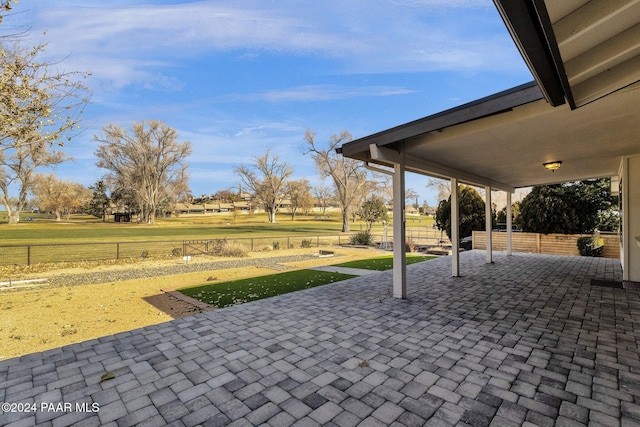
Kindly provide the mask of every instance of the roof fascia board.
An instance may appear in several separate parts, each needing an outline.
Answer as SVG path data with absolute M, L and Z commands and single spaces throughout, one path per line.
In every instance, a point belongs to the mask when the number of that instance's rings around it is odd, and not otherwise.
M 368 152 L 370 143 L 380 146 L 393 144 L 406 139 L 460 124 L 508 111 L 518 106 L 543 99 L 543 96 L 536 82 L 530 82 L 481 99 L 399 126 L 346 143 L 339 148 L 339 152 L 348 157 L 359 158 L 363 152 Z
M 564 104 L 567 86 L 563 85 L 562 75 L 557 68 L 559 53 L 554 51 L 553 45 L 555 40 L 550 22 L 544 23 L 544 18 L 549 19 L 543 2 L 534 0 L 494 0 L 494 3 L 524 60 L 537 81 L 547 100 L 554 107 Z M 570 92 L 567 99 L 571 99 Z
M 532 0 L 548 47 L 556 71 L 556 75 L 559 80 L 563 90 L 564 94 L 569 105 L 573 111 L 576 107 L 574 97 L 570 86 L 557 40 L 545 3 L 545 0 Z

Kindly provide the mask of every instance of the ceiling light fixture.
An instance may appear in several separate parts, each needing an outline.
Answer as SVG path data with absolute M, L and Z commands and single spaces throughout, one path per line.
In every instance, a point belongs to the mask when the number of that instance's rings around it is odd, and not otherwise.
M 558 160 L 559 161 L 555 161 L 544 163 L 543 162 L 543 166 L 548 170 L 555 172 L 555 170 L 559 169 L 562 164 L 562 161 Z

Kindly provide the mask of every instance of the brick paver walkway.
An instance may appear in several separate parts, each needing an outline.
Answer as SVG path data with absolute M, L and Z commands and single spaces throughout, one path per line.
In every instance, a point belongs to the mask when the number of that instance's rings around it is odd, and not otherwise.
M 329 426 L 494 426 L 543 425 L 640 426 L 640 363 L 639 359 L 640 291 L 590 285 L 591 278 L 612 280 L 620 277 L 619 261 L 593 258 L 494 254 L 495 264 L 484 264 L 484 252 L 468 252 L 461 255 L 461 278 L 451 278 L 448 257 L 408 266 L 408 300 L 391 298 L 391 271 L 363 276 L 343 282 L 229 308 L 6 361 L 0 362 L 0 401 L 35 405 L 36 412 L 13 412 L 0 414 L 0 425 L 29 426 L 105 425 L 123 427 L 136 425 Z M 100 382 L 106 372 L 115 378 Z

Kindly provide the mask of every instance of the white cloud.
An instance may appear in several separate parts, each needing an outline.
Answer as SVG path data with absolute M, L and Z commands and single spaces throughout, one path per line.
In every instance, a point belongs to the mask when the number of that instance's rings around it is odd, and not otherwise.
M 51 56 L 70 58 L 81 71 L 90 65 L 98 78 L 111 80 L 115 87 L 138 82 L 167 87 L 174 83 L 164 81 L 160 74 L 162 67 L 179 65 L 181 60 L 192 59 L 220 52 L 236 52 L 247 57 L 266 51 L 279 54 L 318 55 L 335 61 L 335 70 L 345 73 L 418 72 L 437 70 L 492 69 L 511 65 L 509 57 L 514 51 L 503 29 L 500 38 L 490 31 L 484 35 L 468 31 L 466 27 L 474 27 L 474 12 L 480 11 L 486 15 L 492 6 L 489 0 L 397 0 L 389 2 L 367 0 L 308 2 L 285 0 L 279 2 L 245 1 L 203 1 L 180 4 L 137 5 L 133 2 L 117 2 L 105 7 L 103 2 L 77 2 L 59 0 L 37 11 L 32 25 L 34 34 L 45 29 Z M 457 13 L 444 13 L 453 9 Z M 155 73 L 148 70 L 155 66 Z
M 88 82 L 94 90 L 93 104 L 88 107 L 84 125 L 90 128 L 67 147 L 78 160 L 75 167 L 84 168 L 80 174 L 93 182 L 103 172 L 92 166 L 91 158 L 97 144 L 90 137 L 111 122 L 127 128 L 135 121 L 157 119 L 177 128 L 180 140 L 190 140 L 194 148 L 190 161 L 194 187 L 218 189 L 237 181 L 232 168 L 263 154 L 266 148 L 294 165 L 297 175 L 316 173 L 312 160 L 302 154 L 304 128 L 313 127 L 322 142 L 339 129 L 348 129 L 357 137 L 431 111 L 438 102 L 450 107 L 451 99 L 466 99 L 468 76 L 499 70 L 501 77 L 513 70 L 526 70 L 490 0 L 328 0 L 320 1 L 272 0 L 52 0 L 32 2 L 23 1 L 15 8 L 32 10 L 15 18 L 23 20 L 17 28 L 31 28 L 31 37 L 48 43 L 47 54 L 67 69 L 93 72 Z M 437 74 L 423 74 L 432 71 L 446 71 L 448 81 Z
M 415 92 L 406 88 L 391 86 L 377 86 L 351 87 L 336 85 L 307 85 L 297 87 L 246 94 L 231 94 L 218 97 L 215 101 L 222 102 L 252 102 L 256 101 L 275 102 L 300 102 L 341 100 L 356 97 L 379 97 L 401 95 L 405 95 Z
M 297 126 L 286 123 L 275 122 L 273 123 L 261 123 L 253 124 L 243 127 L 233 135 L 237 138 L 250 136 L 254 137 L 257 135 L 262 136 L 275 133 L 279 135 L 288 134 L 294 134 L 298 135 L 305 131 Z
M 189 162 L 196 164 L 222 164 L 236 166 L 250 162 L 253 158 L 263 155 L 267 147 L 272 147 L 271 153 L 287 159 L 301 152 L 302 139 L 305 129 L 292 123 L 282 122 L 269 122 L 263 120 L 250 122 L 242 121 L 220 121 L 212 124 L 208 127 L 191 131 L 178 129 L 180 140 L 188 140 L 192 143 L 193 153 Z

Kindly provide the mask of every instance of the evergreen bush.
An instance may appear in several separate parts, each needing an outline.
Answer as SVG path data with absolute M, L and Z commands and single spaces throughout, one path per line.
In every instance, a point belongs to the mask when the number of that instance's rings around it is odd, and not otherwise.
M 352 235 L 349 242 L 353 245 L 357 245 L 374 246 L 374 238 L 372 234 L 368 231 L 361 231 Z
M 603 250 L 604 244 L 604 239 L 594 236 L 589 236 L 583 237 L 577 239 L 577 245 L 580 255 L 585 256 L 597 257 L 601 256 Z

